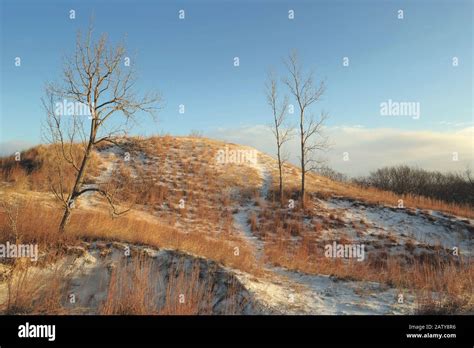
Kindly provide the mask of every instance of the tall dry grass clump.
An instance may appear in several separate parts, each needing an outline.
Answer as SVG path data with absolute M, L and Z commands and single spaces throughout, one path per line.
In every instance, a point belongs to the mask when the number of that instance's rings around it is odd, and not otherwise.
M 54 266 L 46 272 L 38 267 L 32 265 L 29 260 L 17 259 L 14 263 L 10 271 L 7 281 L 7 290 L 6 301 L 0 305 L 0 311 L 6 314 L 63 314 L 66 312 L 63 306 L 67 292 L 68 282 L 64 269 L 59 265 Z
M 61 211 L 36 199 L 26 197 L 26 199 L 0 200 L 0 243 L 4 243 L 8 241 L 12 243 L 31 243 L 38 244 L 42 250 L 55 246 L 74 241 L 69 235 L 59 235 L 57 230 L 61 217 Z
M 158 269 L 151 259 L 142 256 L 131 259 L 125 259 L 118 263 L 112 272 L 106 298 L 100 308 L 98 313 L 109 315 L 148 315 L 152 314 L 167 315 L 204 315 L 217 314 L 214 307 L 218 302 L 215 296 L 223 296 L 222 300 L 225 304 L 224 313 L 220 312 L 218 314 L 235 314 L 241 311 L 235 278 L 223 292 L 216 291 L 217 283 L 212 269 L 203 269 L 199 259 L 190 264 L 183 258 L 179 258 L 168 265 L 166 269 Z
M 164 306 L 160 309 L 160 314 L 185 315 L 212 314 L 213 298 L 211 279 L 209 275 L 205 278 L 200 278 L 201 272 L 199 262 L 195 262 L 192 266 L 192 270 L 188 273 L 183 263 L 179 264 L 176 269 L 172 271 L 168 279 L 168 283 L 166 289 L 165 301 Z
M 142 256 L 130 261 L 127 259 L 123 259 L 112 269 L 106 298 L 99 310 L 99 314 L 114 315 L 135 315 L 156 314 L 158 309 L 157 307 L 158 303 L 157 291 L 158 284 L 154 283 L 154 279 L 159 279 L 159 274 L 153 274 L 151 264 L 148 258 Z

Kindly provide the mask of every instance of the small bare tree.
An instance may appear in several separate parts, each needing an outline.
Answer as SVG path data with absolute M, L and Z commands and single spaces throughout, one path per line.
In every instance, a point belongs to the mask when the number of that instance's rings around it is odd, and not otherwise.
M 76 200 L 86 192 L 96 192 L 105 197 L 115 214 L 122 214 L 116 208 L 113 192 L 102 187 L 92 187 L 83 184 L 93 150 L 98 144 L 106 142 L 118 145 L 118 139 L 125 134 L 128 126 L 136 121 L 139 111 L 153 116 L 161 99 L 158 94 L 147 94 L 139 98 L 134 91 L 136 76 L 133 66 L 125 55 L 125 48 L 123 44 L 109 45 L 105 33 L 95 42 L 93 38 L 93 30 L 91 26 L 84 38 L 78 32 L 75 54 L 64 61 L 63 81 L 58 84 L 47 84 L 45 96 L 42 100 L 47 116 L 47 139 L 56 151 L 57 159 L 55 168 L 57 180 L 51 183 L 51 188 L 56 197 L 62 202 L 64 213 L 59 228 L 60 232 L 64 232 Z M 74 181 L 67 185 L 64 163 L 73 173 Z M 58 110 L 58 106 L 65 101 L 72 104 L 74 110 Z
M 324 125 L 328 117 L 327 113 L 321 112 L 320 117 L 316 118 L 311 114 L 307 117 L 306 113 L 311 105 L 319 101 L 325 90 L 325 85 L 323 81 L 316 83 L 312 72 L 304 74 L 298 59 L 297 53 L 294 50 L 284 62 L 289 74 L 288 78 L 283 80 L 296 100 L 299 108 L 299 124 L 300 146 L 301 187 L 301 205 L 304 210 L 305 206 L 305 177 L 307 172 L 317 169 L 319 163 L 315 153 L 328 148 L 328 140 L 323 131 Z
M 278 98 L 279 100 L 278 91 L 277 80 L 274 73 L 269 73 L 268 79 L 266 85 L 266 90 L 267 104 L 271 107 L 273 116 L 273 122 L 271 129 L 276 141 L 278 166 L 279 172 L 279 201 L 283 206 L 283 165 L 287 158 L 282 152 L 282 148 L 283 144 L 290 140 L 292 133 L 291 134 L 292 129 L 286 124 L 288 105 L 288 96 L 284 97 L 283 101 L 279 105 Z

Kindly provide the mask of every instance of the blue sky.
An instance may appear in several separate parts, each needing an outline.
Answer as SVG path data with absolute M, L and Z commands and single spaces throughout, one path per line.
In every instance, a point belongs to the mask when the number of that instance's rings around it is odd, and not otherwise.
M 77 29 L 85 30 L 93 13 L 96 33 L 107 32 L 113 42 L 126 37 L 127 48 L 139 73 L 138 90 L 159 90 L 165 99 L 165 106 L 156 123 L 145 121 L 134 130 L 140 135 L 164 132 L 183 135 L 195 130 L 225 138 L 226 130 L 247 129 L 269 123 L 272 119 L 263 93 L 267 70 L 271 67 L 283 76 L 285 72 L 282 60 L 293 49 L 297 50 L 305 67 L 312 70 L 327 82 L 327 91 L 322 101 L 314 108 L 315 114 L 324 108 L 331 116 L 327 127 L 351 127 L 369 129 L 395 129 L 401 132 L 457 132 L 473 125 L 472 96 L 473 65 L 472 56 L 472 1 L 455 0 L 361 1 L 244 1 L 78 1 L 50 0 L 42 1 L 2 0 L 1 5 L 1 122 L 0 142 L 40 143 L 41 123 L 45 116 L 40 104 L 44 83 L 60 79 L 62 57 L 73 53 Z M 380 103 L 389 100 L 420 102 L 421 118 L 415 121 L 409 117 L 380 117 Z M 14 57 L 22 57 L 22 67 L 14 67 Z M 178 20 L 179 9 L 186 10 L 186 20 Z M 69 9 L 76 10 L 76 20 L 69 20 Z M 346 55 L 350 60 L 350 67 L 343 67 L 342 60 Z M 288 20 L 289 9 L 295 10 L 295 20 Z M 398 9 L 404 9 L 404 20 L 397 19 Z M 460 66 L 452 67 L 452 57 L 458 57 Z M 241 65 L 234 68 L 232 59 L 237 56 Z M 178 104 L 185 104 L 185 114 L 178 112 Z

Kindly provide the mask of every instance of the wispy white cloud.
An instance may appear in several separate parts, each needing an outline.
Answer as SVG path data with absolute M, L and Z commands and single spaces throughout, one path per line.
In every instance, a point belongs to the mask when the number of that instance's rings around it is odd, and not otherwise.
M 384 166 L 402 164 L 407 164 L 431 170 L 450 171 L 464 170 L 468 165 L 474 168 L 474 126 L 455 130 L 441 132 L 429 131 L 415 131 L 387 128 L 366 128 L 357 126 L 343 126 L 326 128 L 326 132 L 333 146 L 323 156 L 328 160 L 328 164 L 335 169 L 352 176 L 365 175 L 371 171 Z M 273 155 L 275 151 L 274 141 L 268 127 L 263 125 L 229 129 L 221 129 L 208 133 L 208 136 L 236 143 L 252 146 L 260 150 Z M 298 152 L 298 139 L 294 139 L 285 146 L 291 162 L 297 164 Z M 348 154 L 349 160 L 344 162 L 344 153 Z
M 439 124 L 445 126 L 458 127 L 462 127 L 467 128 L 465 127 L 470 127 L 474 126 L 474 122 L 462 122 L 444 121 L 440 121 Z

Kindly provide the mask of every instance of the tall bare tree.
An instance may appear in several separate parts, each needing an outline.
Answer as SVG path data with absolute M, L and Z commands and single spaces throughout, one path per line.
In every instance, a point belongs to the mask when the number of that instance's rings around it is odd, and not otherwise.
M 298 59 L 296 51 L 293 51 L 284 62 L 289 74 L 289 75 L 284 81 L 293 97 L 296 99 L 299 111 L 300 158 L 301 176 L 301 190 L 300 195 L 302 209 L 305 209 L 305 177 L 307 172 L 317 169 L 318 161 L 316 154 L 318 151 L 327 149 L 328 145 L 328 140 L 323 132 L 324 124 L 328 117 L 326 113 L 322 112 L 317 118 L 312 114 L 307 115 L 308 108 L 313 104 L 319 101 L 325 90 L 324 80 L 318 83 L 315 80 L 312 72 L 304 73 Z
M 136 76 L 133 66 L 125 55 L 125 48 L 123 44 L 112 45 L 108 43 L 106 34 L 101 35 L 96 41 L 93 37 L 92 25 L 84 37 L 78 32 L 75 53 L 64 60 L 63 78 L 60 83 L 49 83 L 45 90 L 45 96 L 42 101 L 47 114 L 47 138 L 55 149 L 58 156 L 56 171 L 58 179 L 51 186 L 53 193 L 63 203 L 64 213 L 59 228 L 63 233 L 70 218 L 71 212 L 77 199 L 86 192 L 95 192 L 104 196 L 112 208 L 114 214 L 121 214 L 116 208 L 113 194 L 102 187 L 91 187 L 84 182 L 93 150 L 99 144 L 105 142 L 117 144 L 120 137 L 126 133 L 127 127 L 134 123 L 141 112 L 153 116 L 161 99 L 158 94 L 153 93 L 138 97 L 134 91 Z M 65 180 L 64 162 L 72 170 L 74 179 L 68 186 Z M 65 101 L 74 105 L 72 115 L 57 107 Z M 77 106 L 84 106 L 85 114 L 78 112 Z
M 292 129 L 286 123 L 288 107 L 288 98 L 286 95 L 279 105 L 278 98 L 279 100 L 277 81 L 275 74 L 270 71 L 266 85 L 266 90 L 267 104 L 271 107 L 273 116 L 273 122 L 271 129 L 274 135 L 276 143 L 279 174 L 279 200 L 282 205 L 283 203 L 283 164 L 286 160 L 285 156 L 282 152 L 282 145 L 291 139 Z

